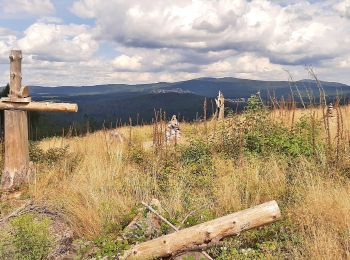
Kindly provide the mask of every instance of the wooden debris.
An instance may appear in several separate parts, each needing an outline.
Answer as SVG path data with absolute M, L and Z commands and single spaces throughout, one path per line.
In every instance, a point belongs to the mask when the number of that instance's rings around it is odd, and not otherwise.
M 154 209 L 150 206 L 144 202 L 142 202 L 143 205 L 152 212 L 159 218 L 163 221 L 168 225 L 174 229 L 176 231 L 180 230 L 179 229 L 171 223 L 165 218 L 162 216 Z
M 18 216 L 22 214 L 28 207 L 29 206 L 33 204 L 34 203 L 30 200 L 26 202 L 21 206 L 17 208 L 9 214 L 6 216 L 2 218 L 0 218 L 0 226 L 3 223 L 7 222 L 10 219 Z
M 228 215 L 170 234 L 136 245 L 131 249 L 126 251 L 122 259 L 152 259 L 162 257 L 167 257 L 178 254 L 182 252 L 189 251 L 198 250 L 212 246 L 220 242 L 220 240 L 228 236 L 236 235 L 243 231 L 262 226 L 273 222 L 280 218 L 281 214 L 278 205 L 274 200 L 248 209 Z
M 158 213 L 157 211 L 147 204 L 143 202 L 141 203 L 157 216 L 169 226 L 176 232 L 179 231 L 179 228 L 178 228 L 171 223 L 165 218 Z M 194 255 L 197 255 L 194 253 L 198 253 L 197 256 L 200 255 L 206 257 L 203 259 L 207 259 L 212 260 L 212 258 L 205 252 L 193 252 Z M 193 256 L 192 254 L 190 255 L 186 254 L 186 256 Z M 175 260 L 176 258 L 180 259 L 181 258 L 176 257 Z M 187 215 L 186 218 L 184 219 L 187 219 Z M 184 253 L 183 256 L 185 256 Z
M 161 215 L 164 212 L 158 199 L 153 199 L 150 203 L 151 206 L 147 205 L 148 207 L 146 213 L 145 210 L 141 210 L 137 213 L 135 217 L 130 223 L 123 231 L 123 235 L 122 235 L 124 239 L 138 240 L 139 236 L 143 236 L 148 239 L 152 239 L 161 235 L 162 235 L 161 230 L 161 221 L 158 216 L 151 211 L 148 211 L 150 207 L 154 210 L 155 207 Z

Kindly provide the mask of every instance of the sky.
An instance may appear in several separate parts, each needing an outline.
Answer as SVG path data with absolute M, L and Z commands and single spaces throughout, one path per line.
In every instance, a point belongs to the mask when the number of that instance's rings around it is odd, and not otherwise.
M 156 82 L 170 82 L 203 77 L 232 77 L 267 80 L 288 80 L 288 70 L 295 79 L 310 78 L 305 67 L 312 66 L 321 80 L 340 82 L 350 84 L 350 0 L 302 1 L 290 0 L 191 0 L 13 0 L 0 0 L 0 85 L 5 85 L 9 80 L 9 54 L 11 49 L 21 49 L 23 53 L 22 75 L 24 85 L 56 86 L 65 85 L 90 85 L 112 83 L 125 83 L 132 84 Z

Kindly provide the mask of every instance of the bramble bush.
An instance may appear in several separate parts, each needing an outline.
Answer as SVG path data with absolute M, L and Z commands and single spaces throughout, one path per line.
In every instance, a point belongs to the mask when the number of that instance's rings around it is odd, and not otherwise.
M 309 157 L 322 150 L 324 146 L 320 136 L 320 122 L 315 122 L 311 116 L 305 116 L 301 118 L 290 128 L 277 121 L 270 118 L 268 110 L 265 109 L 259 98 L 253 95 L 248 100 L 247 106 L 243 114 L 239 119 L 237 115 L 231 115 L 227 121 L 220 124 L 218 128 L 218 133 L 212 141 L 212 145 L 216 151 L 232 158 L 236 158 L 243 153 L 250 155 L 264 156 L 268 156 L 272 154 L 290 157 L 304 156 Z
M 213 161 L 212 152 L 209 145 L 202 140 L 197 139 L 194 140 L 187 146 L 182 147 L 180 151 L 180 161 L 182 162 L 182 166 L 179 172 L 180 176 L 182 174 L 188 188 L 209 188 L 212 183 L 215 173 L 213 165 Z

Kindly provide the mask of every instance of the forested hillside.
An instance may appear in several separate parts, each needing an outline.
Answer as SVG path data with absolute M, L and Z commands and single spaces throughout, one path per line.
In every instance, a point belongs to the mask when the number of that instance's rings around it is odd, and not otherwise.
M 301 106 L 300 95 L 306 104 L 311 101 L 317 104 L 319 96 L 319 87 L 314 81 L 304 80 L 295 82 L 281 81 L 266 81 L 231 78 L 200 78 L 191 80 L 171 83 L 162 82 L 162 83 L 130 85 L 118 84 L 87 86 L 71 86 L 47 87 L 31 86 L 30 89 L 33 100 L 45 101 L 44 100 L 76 103 L 80 106 L 78 113 L 68 115 L 59 113 L 38 113 L 34 118 L 30 133 L 31 138 L 34 139 L 61 133 L 63 128 L 67 129 L 73 125 L 77 132 L 86 132 L 87 128 L 95 130 L 118 124 L 129 124 L 131 119 L 132 124 L 150 123 L 152 119 L 154 110 L 162 109 L 169 116 L 176 114 L 181 121 L 192 121 L 203 117 L 203 99 L 208 98 L 208 115 L 212 115 L 215 105 L 214 99 L 220 89 L 223 92 L 227 101 L 226 104 L 227 110 L 239 111 L 243 108 L 248 97 L 258 92 L 266 104 L 270 103 L 271 99 L 280 100 L 282 96 L 286 103 L 293 98 L 297 105 Z M 323 89 L 327 95 L 328 101 L 332 101 L 338 94 L 342 103 L 346 103 L 347 98 L 350 94 L 350 86 L 341 83 L 321 82 Z

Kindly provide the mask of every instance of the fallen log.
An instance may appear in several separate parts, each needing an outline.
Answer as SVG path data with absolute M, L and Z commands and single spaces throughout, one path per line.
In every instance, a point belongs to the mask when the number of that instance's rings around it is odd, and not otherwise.
M 280 218 L 281 215 L 280 210 L 276 201 L 270 201 L 251 208 L 228 215 L 170 234 L 148 241 L 136 245 L 125 253 L 122 259 L 153 259 L 161 257 L 166 257 L 179 254 L 179 253 L 190 250 L 199 250 L 216 244 L 220 242 L 220 240 L 228 236 L 236 235 L 243 231 L 262 226 L 273 222 Z

